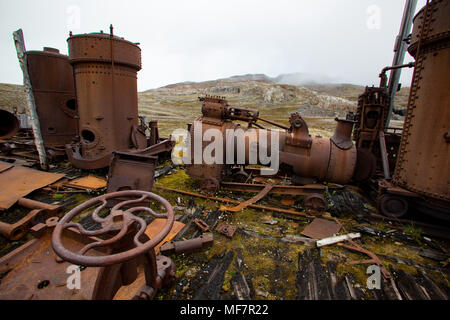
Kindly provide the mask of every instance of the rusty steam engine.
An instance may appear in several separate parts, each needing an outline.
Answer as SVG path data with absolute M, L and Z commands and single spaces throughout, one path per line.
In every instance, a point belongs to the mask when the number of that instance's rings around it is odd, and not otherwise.
M 191 146 L 191 164 L 187 164 L 187 173 L 192 177 L 201 179 L 202 188 L 206 189 L 217 190 L 221 181 L 226 180 L 235 173 L 235 165 L 226 163 L 225 159 L 230 157 L 236 159 L 238 140 L 238 136 L 227 133 L 243 130 L 245 137 L 245 162 L 243 166 L 250 164 L 250 158 L 260 152 L 260 148 L 266 148 L 266 154 L 272 149 L 271 145 L 278 136 L 278 149 L 276 150 L 279 161 L 280 168 L 291 176 L 293 182 L 299 184 L 306 184 L 311 183 L 315 180 L 328 181 L 343 184 L 348 183 L 355 174 L 362 180 L 368 178 L 372 172 L 364 173 L 357 169 L 357 150 L 351 139 L 352 130 L 354 123 L 350 115 L 345 119 L 336 119 L 337 123 L 335 133 L 330 139 L 317 136 L 312 137 L 309 133 L 308 126 L 299 113 L 291 114 L 288 127 L 260 118 L 257 110 L 241 108 L 229 105 L 225 99 L 220 97 L 199 98 L 202 102 L 202 115 L 189 128 Z M 217 129 L 222 133 L 224 149 L 222 163 L 210 164 L 194 164 L 194 151 L 198 142 L 194 137 L 197 131 L 202 135 L 209 129 Z M 277 136 L 273 134 L 275 130 L 265 130 L 257 121 L 260 120 L 284 129 L 277 131 Z M 267 136 L 262 147 L 259 139 L 261 129 Z M 243 127 L 237 123 L 232 120 L 247 121 L 247 127 Z M 201 149 L 203 153 L 209 142 L 202 141 Z M 245 175 L 245 171 L 241 170 L 234 176 Z M 257 164 L 263 164 L 258 160 Z

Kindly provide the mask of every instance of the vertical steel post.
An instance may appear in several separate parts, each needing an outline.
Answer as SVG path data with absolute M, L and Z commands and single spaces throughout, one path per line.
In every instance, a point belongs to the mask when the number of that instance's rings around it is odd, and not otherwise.
M 403 64 L 404 59 L 408 44 L 405 41 L 410 33 L 412 25 L 412 21 L 415 11 L 417 3 L 417 0 L 406 0 L 404 11 L 399 33 L 396 39 L 394 50 L 395 54 L 393 59 L 392 66 L 401 65 Z M 395 95 L 397 91 L 398 86 L 401 73 L 401 69 L 393 69 L 390 74 L 388 85 L 388 91 L 390 98 L 390 102 L 389 109 L 387 114 L 385 127 L 389 127 L 390 122 L 393 109 Z

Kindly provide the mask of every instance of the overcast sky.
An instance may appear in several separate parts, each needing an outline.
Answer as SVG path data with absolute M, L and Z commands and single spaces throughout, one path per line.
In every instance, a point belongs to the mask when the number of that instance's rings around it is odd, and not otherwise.
M 12 31 L 23 29 L 27 50 L 40 50 L 45 46 L 55 47 L 67 55 L 67 38 L 71 29 L 74 34 L 104 31 L 109 33 L 109 25 L 113 23 L 115 34 L 133 42 L 141 42 L 143 68 L 138 75 L 139 91 L 183 81 L 202 81 L 250 73 L 264 73 L 271 76 L 287 73 L 299 72 L 334 81 L 366 85 L 379 84 L 378 75 L 382 68 L 392 63 L 394 41 L 399 29 L 404 7 L 404 0 L 262 0 L 257 1 L 235 0 L 207 1 L 187 0 L 183 1 L 165 0 L 126 1 L 52 0 L 0 0 L 0 82 L 22 84 L 22 76 L 12 39 Z M 401 80 L 404 86 L 410 86 L 412 71 L 403 71 Z M 419 0 L 416 11 L 423 7 L 426 1 Z M 408 53 L 405 62 L 412 61 Z

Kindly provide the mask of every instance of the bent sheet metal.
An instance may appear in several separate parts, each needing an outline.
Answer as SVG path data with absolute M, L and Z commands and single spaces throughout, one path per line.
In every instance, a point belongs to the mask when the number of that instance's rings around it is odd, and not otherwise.
M 3 171 L 0 170 L 0 184 L 3 188 L 0 188 L 0 210 L 6 210 L 16 203 L 20 198 L 24 197 L 35 190 L 42 188 L 57 181 L 66 175 L 62 174 L 50 173 L 31 169 L 19 166 L 13 166 Z M 0 168 L 8 165 L 0 161 Z

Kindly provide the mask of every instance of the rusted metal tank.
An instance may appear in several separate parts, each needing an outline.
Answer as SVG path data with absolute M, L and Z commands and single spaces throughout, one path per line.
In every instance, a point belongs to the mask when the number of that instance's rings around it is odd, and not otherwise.
M 189 128 L 190 133 L 191 162 L 186 166 L 188 175 L 202 180 L 201 188 L 209 190 L 217 189 L 221 181 L 225 179 L 230 175 L 239 153 L 243 152 L 244 165 L 251 164 L 250 158 L 258 159 L 256 164 L 268 165 L 266 163 L 260 163 L 261 158 L 254 156 L 260 154 L 260 148 L 266 148 L 266 155 L 270 156 L 273 140 L 276 136 L 273 130 L 254 129 L 252 125 L 259 126 L 256 122 L 259 118 L 259 112 L 255 110 L 229 106 L 225 99 L 214 97 L 200 98 L 203 102 L 202 109 L 203 116 L 198 118 Z M 298 113 L 293 113 L 289 119 L 291 126 L 282 131 L 278 131 L 278 145 L 277 151 L 280 166 L 288 167 L 294 182 L 302 184 L 311 183 L 313 179 L 324 180 L 344 184 L 349 182 L 354 173 L 357 157 L 356 148 L 351 139 L 351 135 L 354 121 L 337 119 L 337 127 L 335 133 L 331 139 L 316 136 L 311 137 L 306 123 Z M 200 163 L 195 161 L 195 150 L 199 141 L 197 137 L 203 137 L 210 128 L 220 132 L 223 139 L 223 156 L 222 163 L 207 163 L 202 158 Z M 209 139 L 203 139 L 200 148 L 202 155 L 211 143 Z M 246 128 L 230 120 L 247 121 L 250 125 Z M 235 133 L 242 129 L 246 138 L 239 143 L 239 137 Z M 268 135 L 262 147 L 260 133 Z M 232 165 L 228 159 L 235 159 Z
M 133 146 L 137 148 L 143 148 L 147 147 L 144 133 L 144 139 L 138 138 L 143 134 L 138 129 L 138 110 L 137 73 L 141 68 L 141 50 L 138 45 L 113 35 L 111 27 L 111 34 L 97 33 L 72 35 L 68 38 L 69 54 L 69 60 L 74 69 L 79 117 L 79 129 L 80 142 L 65 148 L 70 160 L 75 166 L 85 169 L 94 169 L 109 166 L 112 152 L 119 150 L 126 150 Z M 133 135 L 135 143 L 130 140 Z
M 5 110 L 0 109 L 0 139 L 6 139 L 10 137 L 15 135 L 18 131 L 20 127 L 20 123 L 17 117 L 13 114 Z
M 41 133 L 46 147 L 64 146 L 72 141 L 77 134 L 77 107 L 73 74 L 73 70 L 66 55 L 60 54 L 58 49 L 44 47 L 43 51 L 26 51 L 27 56 L 28 68 L 41 129 Z
M 450 0 L 433 0 L 415 16 L 411 44 L 408 49 L 409 53 L 415 57 L 416 62 L 405 120 L 398 158 L 393 179 L 393 183 L 436 203 L 443 204 L 449 209 L 450 191 L 449 138 L 450 126 L 450 19 Z

